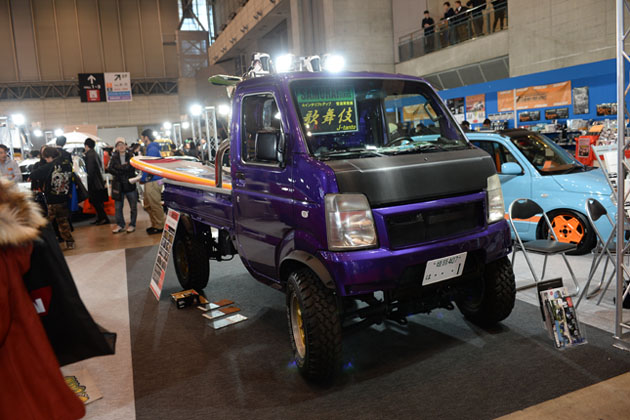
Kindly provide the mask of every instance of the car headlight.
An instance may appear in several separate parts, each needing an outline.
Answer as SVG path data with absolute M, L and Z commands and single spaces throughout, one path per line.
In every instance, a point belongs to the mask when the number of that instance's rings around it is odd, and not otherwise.
M 487 178 L 487 189 L 488 209 L 487 222 L 492 223 L 497 222 L 503 219 L 505 210 L 500 180 L 498 175 L 495 174 Z
M 371 209 L 368 201 L 365 195 L 361 194 L 327 194 L 325 197 L 325 207 L 328 248 L 332 251 L 349 250 L 372 247 L 377 245 L 376 233 Z

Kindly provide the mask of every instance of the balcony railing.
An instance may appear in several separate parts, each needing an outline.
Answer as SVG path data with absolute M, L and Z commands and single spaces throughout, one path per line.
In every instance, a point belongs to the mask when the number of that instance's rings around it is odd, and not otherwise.
M 493 33 L 501 31 L 508 28 L 507 9 L 507 2 L 496 8 L 489 6 L 485 9 L 481 6 L 469 9 L 464 14 L 456 15 L 446 20 L 440 20 L 430 27 L 421 29 L 399 38 L 398 48 L 399 52 L 399 62 L 410 60 L 460 43 L 468 40 L 478 38 Z

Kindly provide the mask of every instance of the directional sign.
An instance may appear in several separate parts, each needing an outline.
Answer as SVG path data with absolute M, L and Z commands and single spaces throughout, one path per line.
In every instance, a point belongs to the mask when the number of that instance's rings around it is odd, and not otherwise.
M 79 91 L 81 99 L 81 102 L 105 102 L 106 100 L 105 82 L 103 73 L 78 73 L 79 87 Z
M 128 72 L 119 72 L 117 73 L 104 73 L 106 89 L 107 101 L 110 102 L 131 101 L 132 97 L 130 73 Z

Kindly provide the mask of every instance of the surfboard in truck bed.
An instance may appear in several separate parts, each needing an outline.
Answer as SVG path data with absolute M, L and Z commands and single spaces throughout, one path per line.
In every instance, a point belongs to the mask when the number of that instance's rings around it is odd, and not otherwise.
M 170 183 L 189 184 L 190 187 L 198 186 L 205 187 L 216 187 L 215 170 L 215 165 L 206 165 L 202 163 L 186 157 L 160 157 L 138 156 L 131 159 L 131 165 L 137 169 L 145 172 L 165 178 L 166 182 L 175 181 Z M 232 188 L 229 173 L 223 168 L 223 180 L 221 188 L 230 190 Z

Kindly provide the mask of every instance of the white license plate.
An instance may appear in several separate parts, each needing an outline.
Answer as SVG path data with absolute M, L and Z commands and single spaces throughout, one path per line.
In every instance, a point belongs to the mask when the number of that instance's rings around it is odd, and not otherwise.
M 427 262 L 422 284 L 424 286 L 460 276 L 463 271 L 466 258 L 467 252 L 458 254 L 433 260 Z

